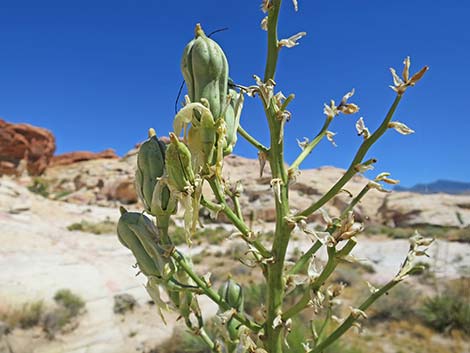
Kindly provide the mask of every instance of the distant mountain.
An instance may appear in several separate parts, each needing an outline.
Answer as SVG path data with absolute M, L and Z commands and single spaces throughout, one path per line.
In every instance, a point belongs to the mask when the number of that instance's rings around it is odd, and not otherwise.
M 417 184 L 409 188 L 398 186 L 395 187 L 394 190 L 399 191 L 409 191 L 424 194 L 442 193 L 453 194 L 470 194 L 470 182 L 462 182 L 446 180 L 438 180 L 431 183 L 427 183 Z

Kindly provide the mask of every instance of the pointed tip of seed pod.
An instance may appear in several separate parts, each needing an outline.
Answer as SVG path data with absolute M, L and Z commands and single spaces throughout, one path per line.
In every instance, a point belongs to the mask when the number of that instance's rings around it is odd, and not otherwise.
M 123 215 L 128 212 L 127 209 L 122 206 L 120 206 L 119 210 L 121 214 L 122 215 Z
M 150 138 L 156 136 L 156 132 L 154 128 L 149 128 L 148 133 L 148 137 Z
M 177 143 L 179 140 L 177 136 L 172 132 L 169 133 L 170 143 Z
M 205 37 L 206 36 L 204 31 L 203 31 L 202 27 L 200 23 L 197 23 L 194 31 L 195 33 L 195 37 L 197 38 L 201 36 Z

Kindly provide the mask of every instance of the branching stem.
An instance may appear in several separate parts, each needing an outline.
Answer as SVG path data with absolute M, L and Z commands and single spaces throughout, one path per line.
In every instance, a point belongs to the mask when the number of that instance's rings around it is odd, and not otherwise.
M 257 149 L 262 152 L 268 153 L 269 152 L 269 148 L 265 146 L 260 142 L 249 134 L 241 125 L 239 125 L 237 130 L 240 135 L 248 142 L 254 146 Z
M 332 120 L 331 118 L 327 118 L 323 126 L 320 131 L 312 141 L 308 143 L 296 159 L 289 168 L 289 171 L 294 171 L 299 168 L 300 165 L 313 150 L 324 137 Z
M 215 177 L 208 180 L 212 190 L 218 201 L 223 205 L 222 212 L 230 219 L 232 223 L 241 233 L 242 238 L 248 243 L 252 245 L 263 257 L 267 258 L 271 257 L 271 253 L 257 240 L 252 238 L 252 231 L 248 227 L 230 208 L 227 203 L 219 180 Z
M 186 261 L 183 255 L 177 251 L 174 251 L 172 255 L 173 258 L 188 275 L 200 288 L 204 293 L 206 295 L 217 304 L 217 305 L 225 310 L 232 310 L 233 308 L 226 302 L 211 288 L 206 284 L 206 282 L 195 273 L 190 265 Z M 244 325 L 246 326 L 255 332 L 258 332 L 262 327 L 258 324 L 248 319 L 243 315 L 239 313 L 234 310 L 233 316 Z
M 343 187 L 357 172 L 356 166 L 360 164 L 370 148 L 386 131 L 396 109 L 402 97 L 401 95 L 397 95 L 393 103 L 381 125 L 379 127 L 371 136 L 362 143 L 353 160 L 350 166 L 346 172 L 326 194 L 303 211 L 296 214 L 295 216 L 301 216 L 306 217 L 310 215 L 321 207 L 336 195 Z
M 321 342 L 312 350 L 308 353 L 321 353 L 329 346 L 342 336 L 346 331 L 348 331 L 357 320 L 358 319 L 354 315 L 350 314 L 346 320 L 334 331 L 323 341 Z M 376 300 L 386 293 L 400 281 L 392 280 L 379 290 L 371 295 L 359 306 L 359 309 L 363 311 L 367 310 Z

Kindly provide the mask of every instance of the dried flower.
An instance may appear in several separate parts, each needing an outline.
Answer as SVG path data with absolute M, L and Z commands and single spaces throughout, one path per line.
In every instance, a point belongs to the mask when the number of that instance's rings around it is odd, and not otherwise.
M 298 1 L 296 0 L 292 0 L 294 7 L 294 9 L 297 13 L 298 9 Z
M 399 183 L 399 180 L 389 178 L 390 174 L 391 173 L 385 172 L 381 172 L 383 173 L 378 174 L 374 180 L 375 181 L 380 182 L 378 181 L 382 181 L 388 184 L 395 185 Z
M 397 121 L 393 121 L 388 124 L 389 129 L 390 128 L 392 128 L 394 129 L 401 134 L 406 135 L 416 132 L 403 123 Z
M 267 13 L 272 6 L 272 0 L 262 0 L 261 9 L 264 12 L 262 13 Z
M 359 308 L 350 307 L 351 312 L 351 316 L 356 319 L 362 318 L 367 319 L 368 317 L 366 313 L 362 310 L 358 309 Z
M 303 141 L 299 141 L 301 140 L 297 139 L 298 146 L 303 150 L 306 148 L 310 141 L 309 140 L 306 136 L 305 138 L 304 136 Z
M 272 187 L 275 194 L 279 203 L 281 203 L 282 202 L 281 197 L 281 185 L 283 185 L 283 183 L 282 179 L 278 178 L 275 178 L 270 181 L 271 188 Z
M 265 16 L 262 21 L 261 20 L 260 26 L 262 30 L 267 31 L 268 29 L 268 16 Z
M 273 321 L 272 326 L 273 329 L 275 329 L 280 326 L 282 326 L 282 318 L 280 314 L 278 314 Z
M 351 91 L 344 95 L 339 105 L 340 106 L 336 106 L 334 100 L 331 100 L 329 105 L 324 104 L 324 113 L 330 120 L 341 113 L 346 114 L 353 114 L 359 111 L 360 108 L 354 103 L 347 103 L 348 99 L 354 95 L 355 90 L 353 88 Z
M 339 113 L 334 100 L 330 100 L 330 105 L 324 104 L 324 108 L 323 113 L 330 119 L 332 119 L 339 114 Z
M 349 103 L 347 102 L 349 98 L 350 98 L 354 95 L 355 91 L 353 88 L 351 91 L 344 95 L 338 108 L 339 111 L 345 114 L 353 114 L 359 111 L 360 108 L 355 104 L 353 103 Z
M 384 189 L 382 185 L 375 181 L 369 181 L 369 183 L 367 184 L 370 189 L 375 189 L 381 192 L 385 192 L 386 193 L 391 192 L 391 191 Z
M 327 138 L 327 140 L 331 142 L 334 147 L 338 147 L 337 146 L 333 138 L 336 134 L 336 133 L 330 131 L 326 131 L 325 134 Z
M 369 138 L 371 134 L 370 133 L 369 129 L 366 127 L 364 122 L 363 117 L 360 117 L 356 123 L 356 125 L 355 126 L 358 133 L 358 136 L 363 136 L 365 140 Z
M 404 93 L 408 87 L 413 86 L 421 79 L 429 68 L 428 66 L 424 66 L 420 71 L 415 74 L 410 78 L 409 75 L 409 70 L 411 62 L 409 55 L 408 57 L 404 59 L 404 69 L 402 74 L 402 78 L 399 77 L 395 69 L 391 68 L 390 69 L 393 78 L 394 84 L 391 88 L 400 95 Z
M 304 32 L 300 32 L 286 39 L 283 39 L 278 42 L 278 46 L 280 47 L 284 47 L 291 48 L 298 45 L 300 43 L 296 42 L 303 37 L 308 33 Z

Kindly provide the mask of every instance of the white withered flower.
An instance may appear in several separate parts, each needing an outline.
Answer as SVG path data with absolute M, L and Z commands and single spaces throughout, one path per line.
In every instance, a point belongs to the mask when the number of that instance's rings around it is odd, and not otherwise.
M 420 71 L 415 74 L 410 78 L 409 70 L 411 62 L 410 57 L 405 58 L 403 63 L 404 65 L 404 69 L 402 74 L 402 78 L 399 77 L 394 68 L 389 68 L 392 74 L 394 85 L 390 86 L 398 95 L 402 95 L 408 87 L 413 86 L 421 79 L 429 68 L 428 66 L 424 66 Z
M 298 9 L 298 1 L 296 0 L 292 0 L 294 7 L 294 8 L 297 13 Z
M 364 122 L 363 117 L 360 117 L 356 123 L 356 125 L 355 126 L 359 137 L 360 136 L 362 135 L 364 138 L 364 139 L 368 139 L 370 136 L 370 132 L 368 128 L 366 127 Z
M 334 140 L 334 135 L 335 137 L 336 133 L 330 131 L 326 131 L 325 134 L 327 138 L 327 140 L 331 142 L 334 147 L 338 147 L 337 146 Z
M 349 98 L 350 98 L 354 95 L 355 91 L 353 88 L 351 91 L 344 95 L 342 99 L 338 108 L 339 111 L 345 114 L 353 114 L 358 112 L 360 108 L 355 104 L 353 103 L 349 103 L 347 102 Z
M 408 135 L 413 133 L 416 132 L 403 123 L 397 121 L 393 121 L 388 124 L 389 129 L 390 128 L 392 128 L 394 129 L 401 134 L 406 135 Z
M 262 29 L 266 31 L 268 30 L 268 16 L 264 17 L 260 24 L 261 28 Z
M 262 0 L 261 7 L 261 11 L 262 9 L 263 13 L 267 13 L 272 6 L 272 0 Z
M 305 36 L 306 36 L 307 33 L 305 32 L 300 32 L 286 39 L 283 39 L 278 42 L 278 46 L 280 47 L 284 47 L 291 48 L 298 45 L 298 40 Z

